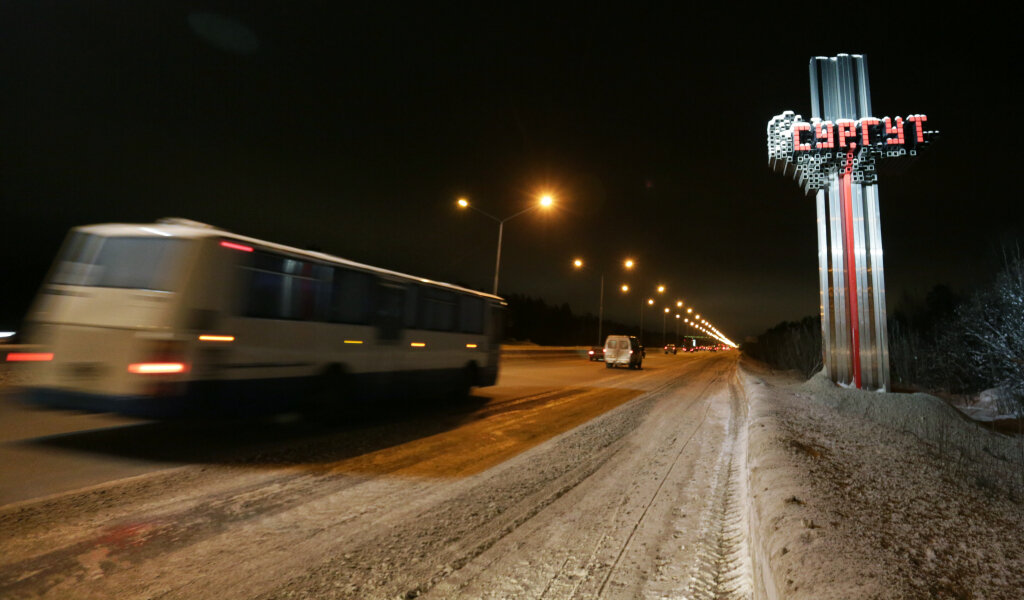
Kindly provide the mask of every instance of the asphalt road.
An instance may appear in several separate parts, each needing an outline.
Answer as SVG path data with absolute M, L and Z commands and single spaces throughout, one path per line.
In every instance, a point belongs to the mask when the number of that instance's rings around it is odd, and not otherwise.
M 115 417 L 27 410 L 2 397 L 0 407 L 0 598 L 29 598 L 528 598 L 747 597 L 749 590 L 741 494 L 743 400 L 735 379 L 737 352 L 648 356 L 644 370 L 605 369 L 602 363 L 562 358 L 506 360 L 497 386 L 479 390 L 468 400 L 437 405 L 404 400 L 351 411 L 335 422 L 157 423 Z

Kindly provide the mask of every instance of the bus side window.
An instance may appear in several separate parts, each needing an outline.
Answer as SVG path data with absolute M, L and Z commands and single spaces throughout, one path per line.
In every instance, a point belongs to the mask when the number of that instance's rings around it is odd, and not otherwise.
M 442 331 L 455 331 L 457 327 L 456 317 L 457 313 L 457 296 L 453 292 L 431 287 L 424 287 L 421 294 L 419 326 L 423 329 Z
M 328 313 L 328 320 L 332 322 L 355 324 L 368 324 L 370 319 L 370 302 L 372 277 L 367 273 L 344 268 L 334 268 L 333 272 L 330 307 Z
M 403 285 L 378 279 L 376 293 L 376 306 L 375 323 L 377 327 L 379 340 L 395 341 L 400 338 L 405 309 L 405 290 Z
M 418 300 L 422 293 L 420 287 L 415 285 L 406 287 L 406 298 L 403 322 L 403 326 L 408 329 L 414 329 L 418 327 L 418 310 L 419 304 Z
M 459 298 L 459 318 L 460 324 L 459 331 L 466 333 L 473 333 L 478 334 L 483 332 L 483 308 L 484 306 L 483 299 L 470 296 L 463 296 Z

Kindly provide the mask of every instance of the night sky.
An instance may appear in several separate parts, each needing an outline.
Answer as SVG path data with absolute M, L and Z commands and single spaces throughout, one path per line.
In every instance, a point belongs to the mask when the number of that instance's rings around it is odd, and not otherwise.
M 904 11 L 833 13 L 834 3 L 755 14 L 734 7 L 718 11 L 567 8 L 434 3 L 421 9 L 375 2 L 373 8 L 338 8 L 349 3 L 11 2 L 0 5 L 0 329 L 16 327 L 68 227 L 101 222 L 149 222 L 162 216 L 182 216 L 260 238 L 322 250 L 369 264 L 491 291 L 498 223 L 453 204 L 462 195 L 498 218 L 523 210 L 542 189 L 554 192 L 558 210 L 529 212 L 505 224 L 500 293 L 529 295 L 597 313 L 599 271 L 606 275 L 606 314 L 635 323 L 643 300 L 657 282 L 670 287 L 665 300 L 684 299 L 736 342 L 783 321 L 818 312 L 814 200 L 767 167 L 765 127 L 775 114 L 791 109 L 809 119 L 808 60 L 815 55 L 867 53 L 876 117 L 925 113 L 942 138 L 903 173 L 882 177 L 880 191 L 889 309 L 905 294 L 921 296 L 939 282 L 967 292 L 988 280 L 1001 263 L 1003 249 L 1024 237 L 1015 118 L 1021 68 L 1013 49 L 1021 38 L 1009 19 L 957 14 L 920 17 Z M 579 255 L 596 271 L 574 272 L 570 261 Z M 639 269 L 627 277 L 618 261 L 634 257 Z M 623 297 L 617 288 L 624 280 L 642 292 Z

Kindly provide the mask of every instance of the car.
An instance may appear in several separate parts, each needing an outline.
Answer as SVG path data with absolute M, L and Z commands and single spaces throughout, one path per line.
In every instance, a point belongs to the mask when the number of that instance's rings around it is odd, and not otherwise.
M 646 352 L 637 337 L 625 335 L 609 335 L 606 339 L 604 350 L 604 359 L 606 368 L 612 368 L 618 366 L 626 366 L 631 369 L 642 369 L 642 362 Z
M 664 348 L 664 354 L 668 354 L 670 353 L 674 355 L 677 354 L 677 348 L 675 344 L 667 344 Z
M 604 361 L 604 346 L 592 346 L 588 352 L 588 356 L 590 361 Z

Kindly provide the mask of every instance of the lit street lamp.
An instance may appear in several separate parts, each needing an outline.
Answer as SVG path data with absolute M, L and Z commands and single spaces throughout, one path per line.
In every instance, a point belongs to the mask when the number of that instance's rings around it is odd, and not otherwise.
M 647 298 L 646 303 L 641 305 L 640 318 L 640 325 L 639 338 L 642 342 L 643 335 L 644 310 L 646 306 L 653 306 L 654 302 L 654 298 Z
M 604 274 L 599 272 L 600 280 L 599 313 L 598 326 L 598 345 L 602 345 L 603 311 L 604 285 Z M 589 267 L 586 267 L 582 259 L 578 258 L 573 260 L 573 266 L 578 269 L 586 268 L 590 271 Z M 634 265 L 634 261 L 630 259 L 626 259 L 623 264 L 624 268 L 628 269 L 632 269 Z M 627 292 L 629 288 L 627 284 L 623 284 L 622 291 Z
M 550 194 L 544 194 L 539 198 L 537 203 L 526 208 L 508 217 L 501 219 L 474 206 L 465 198 L 458 198 L 456 205 L 462 209 L 470 208 L 494 220 L 499 223 L 499 227 L 493 289 L 492 293 L 497 296 L 500 267 L 501 255 L 503 236 L 503 227 L 505 222 L 532 210 L 539 208 L 549 208 L 553 205 L 554 199 Z
M 669 307 L 665 307 L 663 315 L 663 346 L 665 345 L 667 340 L 666 335 L 666 318 L 670 311 Z

